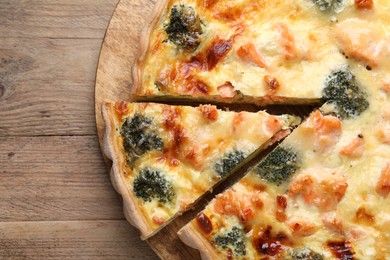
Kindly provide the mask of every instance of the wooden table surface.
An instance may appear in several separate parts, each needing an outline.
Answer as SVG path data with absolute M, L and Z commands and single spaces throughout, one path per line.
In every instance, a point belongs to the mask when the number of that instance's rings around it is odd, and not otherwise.
M 121 200 L 112 187 L 100 152 L 96 134 L 94 107 L 94 89 L 96 69 L 101 45 L 108 24 L 118 0 L 0 0 L 0 259 L 157 259 L 147 244 L 139 239 L 138 231 L 125 221 L 122 211 Z

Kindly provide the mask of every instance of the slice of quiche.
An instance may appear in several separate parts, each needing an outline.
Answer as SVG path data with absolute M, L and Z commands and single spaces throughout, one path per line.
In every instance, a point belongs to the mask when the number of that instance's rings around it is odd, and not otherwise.
M 315 111 L 274 150 L 243 177 L 240 181 L 224 192 L 216 196 L 205 209 L 191 222 L 178 232 L 180 237 L 187 244 L 199 249 L 204 259 L 384 259 L 390 259 L 390 92 L 379 82 L 372 80 L 371 72 L 366 70 L 363 66 L 355 65 L 332 73 L 325 82 L 329 101 L 319 109 Z
M 291 116 L 274 116 L 262 111 L 256 113 L 244 112 L 230 112 L 219 110 L 214 106 L 204 105 L 197 107 L 174 106 L 152 103 L 134 103 L 105 101 L 103 105 L 103 114 L 106 125 L 105 142 L 105 153 L 113 162 L 111 177 L 114 186 L 124 199 L 124 211 L 127 218 L 132 224 L 140 230 L 144 239 L 151 236 L 178 215 L 184 212 L 206 192 L 237 169 L 242 164 L 248 161 L 257 153 L 264 148 L 288 134 L 288 126 L 298 119 Z
M 324 80 L 332 71 L 342 68 L 350 59 L 376 71 L 377 79 L 389 84 L 390 38 L 389 22 L 390 4 L 389 0 L 300 0 L 232 0 L 165 0 L 159 2 L 155 11 L 153 22 L 142 36 L 140 55 L 133 69 L 134 86 L 132 88 L 134 98 L 139 101 L 190 100 L 227 103 L 231 102 L 263 104 L 286 103 L 302 104 L 320 102 L 324 95 Z

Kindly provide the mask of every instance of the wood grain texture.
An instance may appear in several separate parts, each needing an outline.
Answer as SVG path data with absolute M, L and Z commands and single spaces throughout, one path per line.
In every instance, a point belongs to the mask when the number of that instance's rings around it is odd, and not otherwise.
M 22 0 L 2 0 L 0 3 L 0 35 L 3 37 L 43 38 L 41 37 L 56 38 L 94 38 L 101 39 L 105 31 L 110 18 L 118 0 L 69 0 L 65 1 L 55 0 L 36 0 L 32 1 Z
M 109 20 L 118 0 L 73 0 L 69 1 L 47 0 L 2 0 L 0 6 L 0 136 L 19 135 L 27 136 L 36 135 L 78 135 L 95 134 L 96 130 L 93 109 L 94 84 L 97 62 L 102 41 Z
M 147 243 L 140 243 L 138 238 L 127 222 L 123 220 L 117 221 L 61 221 L 39 222 L 16 222 L 0 223 L 0 259 L 151 259 L 158 259 L 155 255 L 148 247 Z
M 61 220 L 87 220 L 100 219 L 113 220 L 124 219 L 120 199 L 111 186 L 106 168 L 101 157 L 98 144 L 95 136 L 52 136 L 48 137 L 0 137 L 0 221 L 38 221 Z
M 78 135 L 95 134 L 96 130 L 93 109 L 94 105 L 93 100 L 94 91 L 93 87 L 96 67 L 102 40 L 94 39 L 38 39 L 0 38 L 0 136 L 21 135 L 25 136 L 38 135 Z
M 0 259 L 158 259 L 147 243 L 139 239 L 139 232 L 124 220 L 120 198 L 111 186 L 106 168 L 102 160 L 96 136 L 93 98 L 96 68 L 101 45 L 107 26 L 118 0 L 0 0 L 0 228 Z

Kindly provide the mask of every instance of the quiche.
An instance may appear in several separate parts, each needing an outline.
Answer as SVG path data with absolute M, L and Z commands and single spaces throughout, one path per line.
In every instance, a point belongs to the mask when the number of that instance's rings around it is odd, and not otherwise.
M 180 238 L 187 244 L 200 250 L 204 259 L 379 259 L 390 259 L 390 110 L 389 93 L 381 84 L 372 79 L 372 73 L 359 64 L 353 64 L 349 67 L 336 71 L 324 80 L 324 86 L 329 97 L 328 101 L 320 109 L 316 110 L 277 147 L 255 166 L 238 182 L 222 193 L 217 195 L 197 217 L 179 231 Z
M 322 102 L 324 95 L 323 80 L 333 71 L 346 65 L 351 60 L 359 62 L 368 68 L 376 70 L 376 79 L 389 83 L 388 71 L 390 58 L 389 20 L 390 6 L 389 0 L 288 0 L 165 0 L 159 2 L 153 15 L 154 19 L 142 36 L 140 54 L 133 69 L 134 84 L 132 88 L 132 97 L 139 101 L 182 101 L 188 100 L 201 102 L 248 103 L 261 105 L 278 103 L 303 104 L 313 104 Z
M 190 207 L 204 194 L 267 146 L 277 141 L 288 133 L 288 126 L 297 121 L 296 117 L 282 115 L 274 116 L 262 111 L 256 113 L 244 112 L 233 112 L 218 110 L 215 106 L 203 105 L 197 107 L 168 105 L 153 103 L 134 103 L 105 101 L 103 105 L 103 114 L 106 125 L 105 142 L 105 153 L 113 162 L 111 177 L 114 186 L 122 196 L 124 201 L 124 211 L 129 222 L 139 229 L 144 239 L 148 238 Z
M 179 231 L 178 235 L 187 244 L 198 249 L 205 259 L 390 259 L 390 253 L 390 60 L 390 0 L 166 0 L 157 2 L 151 23 L 141 36 L 139 56 L 133 68 L 132 100 L 139 103 L 105 101 L 102 107 L 106 125 L 105 150 L 113 164 L 111 176 L 115 187 L 123 195 L 126 218 L 140 230 L 143 238 L 148 238 L 190 207 L 205 193 L 266 147 L 288 135 L 284 141 L 234 185 L 214 198 L 198 216 Z M 309 104 L 318 106 L 302 124 L 289 135 L 289 126 L 296 124 L 296 117 L 274 116 L 261 111 L 256 113 L 222 111 L 211 105 L 189 106 L 175 106 L 150 102 L 170 103 L 172 101 L 182 104 L 207 103 L 266 105 L 271 104 Z

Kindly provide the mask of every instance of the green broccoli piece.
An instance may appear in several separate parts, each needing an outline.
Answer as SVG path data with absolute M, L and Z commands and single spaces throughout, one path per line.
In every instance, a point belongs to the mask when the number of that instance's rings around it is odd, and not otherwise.
M 136 196 L 146 202 L 150 202 L 154 199 L 158 199 L 158 201 L 162 203 L 166 203 L 171 202 L 175 194 L 171 182 L 166 179 L 161 173 L 161 172 L 157 170 L 152 170 L 148 168 L 141 170 L 139 174 L 136 178 L 133 183 L 133 190 Z
M 231 248 L 237 256 L 242 256 L 246 255 L 246 247 L 245 243 L 246 239 L 243 230 L 237 227 L 233 227 L 230 231 L 224 232 L 220 235 L 217 235 L 214 239 L 215 244 L 223 249 Z
M 275 149 L 264 159 L 255 167 L 255 172 L 259 177 L 264 179 L 269 182 L 276 184 L 278 186 L 284 182 L 291 177 L 291 176 L 299 167 L 298 157 L 296 152 L 290 147 L 279 146 Z
M 366 94 L 360 90 L 356 83 L 355 77 L 350 71 L 346 69 L 333 71 L 325 80 L 325 87 L 323 93 L 323 99 L 328 103 L 332 104 L 336 107 L 338 115 L 342 118 L 346 118 L 358 116 L 363 112 L 369 107 L 369 103 L 366 98 Z
M 343 4 L 343 0 L 312 0 L 313 3 L 317 5 L 320 10 L 320 11 L 324 12 L 335 11 Z
M 236 150 L 234 150 L 229 153 L 224 155 L 221 159 L 216 162 L 213 168 L 218 178 L 223 178 L 229 174 L 232 170 L 244 160 L 246 156 L 244 152 Z
M 163 142 L 161 138 L 157 135 L 153 129 L 152 122 L 150 119 L 137 113 L 130 118 L 126 118 L 121 128 L 121 134 L 123 138 L 123 145 L 126 152 L 127 158 L 127 163 L 131 166 L 135 160 L 148 151 L 153 150 L 161 150 L 163 146 Z
M 187 6 L 183 5 L 174 5 L 171 10 L 169 23 L 165 26 L 165 30 L 168 35 L 168 39 L 175 44 L 180 48 L 186 51 L 194 51 L 199 46 L 200 42 L 200 36 L 202 33 L 201 23 L 200 19 L 192 7 Z
M 292 249 L 288 250 L 287 254 L 288 255 L 283 258 L 286 260 L 322 260 L 324 259 L 323 255 L 320 254 L 314 251 L 309 248 L 304 248 L 302 249 Z

